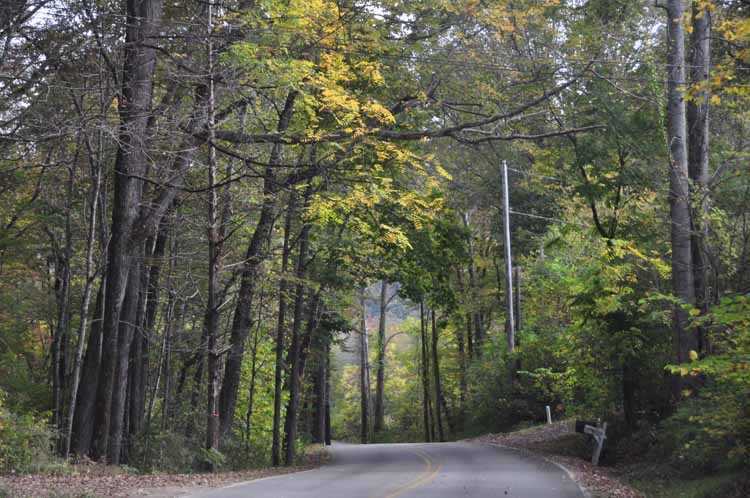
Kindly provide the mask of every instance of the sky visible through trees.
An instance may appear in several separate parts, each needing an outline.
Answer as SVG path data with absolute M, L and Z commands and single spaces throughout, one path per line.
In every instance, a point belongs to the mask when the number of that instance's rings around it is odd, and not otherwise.
M 547 405 L 557 418 L 602 418 L 615 427 L 610 460 L 648 454 L 655 446 L 682 471 L 745 468 L 750 457 L 750 118 L 750 5 L 744 0 L 435 0 L 210 0 L 6 0 L 0 8 L 0 436 L 0 471 L 25 470 L 37 457 L 17 447 L 42 447 L 50 454 L 150 469 L 195 470 L 294 464 L 308 445 L 336 438 L 363 442 L 446 441 L 544 420 Z M 23 446 L 10 438 L 29 433 L 46 435 Z M 646 441 L 656 428 L 667 437 Z

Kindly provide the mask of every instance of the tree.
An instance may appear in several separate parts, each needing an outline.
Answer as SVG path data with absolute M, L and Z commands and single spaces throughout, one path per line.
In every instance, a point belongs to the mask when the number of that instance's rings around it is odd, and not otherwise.
M 687 128 L 685 96 L 683 88 L 685 84 L 685 35 L 683 23 L 685 12 L 685 2 L 681 0 L 669 0 L 667 4 L 668 32 L 668 98 L 667 103 L 668 135 L 670 154 L 669 177 L 669 192 L 672 254 L 672 279 L 675 296 L 679 300 L 675 307 L 673 323 L 676 356 L 679 362 L 688 361 L 690 351 L 699 350 L 695 332 L 688 329 L 688 315 L 683 305 L 692 306 L 695 302 L 695 290 L 693 274 L 692 244 L 689 178 L 687 146 L 688 132 Z

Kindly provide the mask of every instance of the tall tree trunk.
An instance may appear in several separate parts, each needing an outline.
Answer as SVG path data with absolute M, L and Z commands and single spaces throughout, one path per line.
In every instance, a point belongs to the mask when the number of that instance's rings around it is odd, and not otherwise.
M 94 162 L 90 213 L 86 243 L 86 277 L 81 304 L 80 318 L 77 347 L 74 359 L 74 364 L 66 423 L 65 438 L 63 456 L 66 457 L 70 455 L 74 420 L 82 368 L 84 348 L 86 339 L 91 292 L 95 281 L 94 250 L 96 239 L 96 228 L 99 197 L 101 186 L 101 168 L 98 162 Z
M 104 318 L 102 328 L 103 338 L 100 379 L 97 387 L 95 427 L 95 440 L 91 455 L 97 460 L 108 454 L 114 383 L 118 353 L 118 331 L 121 311 L 131 264 L 131 236 L 134 223 L 138 215 L 142 193 L 142 178 L 148 165 L 147 136 L 148 123 L 151 116 L 154 71 L 156 58 L 151 39 L 158 34 L 162 7 L 162 0 L 128 0 L 122 92 L 119 102 L 120 120 L 119 144 L 115 166 L 114 200 L 112 207 L 111 237 L 108 246 L 108 256 Z
M 141 262 L 135 262 L 131 267 L 127 289 L 121 313 L 117 347 L 116 366 L 111 405 L 109 442 L 107 448 L 107 459 L 110 464 L 116 465 L 120 463 L 121 452 L 128 381 L 128 373 L 130 361 L 130 350 L 136 326 L 139 296 L 141 289 L 141 274 L 142 266 Z
M 434 308 L 431 312 L 432 338 L 432 354 L 435 394 L 435 410 L 438 435 L 440 443 L 445 441 L 445 437 L 441 412 L 441 405 L 443 405 L 443 397 L 440 373 L 439 364 L 438 341 L 438 333 L 436 323 L 435 311 Z
M 272 231 L 276 208 L 276 196 L 279 187 L 275 178 L 274 165 L 281 164 L 281 145 L 276 144 L 272 149 L 268 167 L 265 172 L 263 192 L 264 199 L 259 219 L 247 249 L 244 265 L 242 269 L 240 287 L 237 298 L 231 330 L 230 347 L 226 362 L 219 403 L 222 433 L 226 434 L 232 425 L 240 381 L 242 361 L 244 356 L 245 344 L 252 323 L 252 298 L 265 255 L 261 251 Z M 283 132 L 289 127 L 294 110 L 294 103 L 298 92 L 291 91 L 288 95 L 277 126 L 277 132 Z
M 303 316 L 304 296 L 306 287 L 303 281 L 305 277 L 309 244 L 309 236 L 311 228 L 310 223 L 305 223 L 301 230 L 295 277 L 297 281 L 295 288 L 295 298 L 292 329 L 289 356 L 289 387 L 290 393 L 285 422 L 285 439 L 286 443 L 284 464 L 289 466 L 294 464 L 296 450 L 297 422 L 300 399 L 301 383 L 301 362 L 302 348 L 300 335 L 301 331 Z M 305 193 L 304 206 L 307 206 L 312 187 L 308 185 Z
M 388 301 L 387 294 L 388 284 L 384 278 L 381 282 L 379 308 L 379 323 L 377 340 L 376 365 L 376 391 L 374 409 L 374 426 L 373 430 L 376 434 L 380 432 L 384 429 L 384 389 L 385 371 L 386 339 L 386 321 Z
M 329 347 L 327 339 L 321 337 L 318 343 L 318 352 L 317 365 L 315 379 L 315 414 L 314 419 L 315 423 L 313 433 L 313 441 L 320 444 L 325 444 L 326 430 L 326 409 L 328 397 L 328 363 Z
M 677 361 L 681 363 L 689 360 L 689 351 L 698 349 L 697 334 L 688 328 L 688 316 L 681 304 L 693 305 L 695 301 L 695 291 L 693 275 L 692 258 L 690 197 L 688 175 L 688 162 L 686 142 L 687 130 L 686 126 L 685 85 L 685 33 L 683 22 L 685 11 L 685 0 L 667 0 L 668 46 L 668 137 L 670 149 L 669 196 L 671 215 L 672 274 L 674 295 L 681 301 L 675 306 L 673 322 L 675 354 Z
M 514 295 L 515 299 L 515 311 L 516 333 L 520 330 L 522 325 L 521 302 L 521 270 L 519 266 L 514 267 L 515 279 L 515 291 Z M 519 342 L 518 338 L 516 335 L 514 346 L 518 346 Z
M 690 78 L 694 93 L 694 98 L 690 99 L 687 105 L 688 147 L 688 169 L 693 189 L 692 195 L 693 221 L 692 255 L 696 305 L 703 313 L 707 313 L 711 298 L 708 288 L 709 260 L 706 256 L 708 229 L 707 213 L 710 205 L 708 197 L 709 163 L 709 76 L 711 60 L 711 48 L 712 14 L 709 8 L 700 8 L 699 2 L 694 2 L 692 9 L 692 26 L 690 64 Z M 704 350 L 703 331 L 699 330 L 700 341 L 699 348 Z
M 149 360 L 150 342 L 155 335 L 154 330 L 159 301 L 160 287 L 159 281 L 169 232 L 168 216 L 161 221 L 155 242 L 146 244 L 149 255 L 150 264 L 143 289 L 146 293 L 145 298 L 145 308 L 143 322 L 143 333 L 135 335 L 133 341 L 132 370 L 130 385 L 129 423 L 129 431 L 131 439 L 143 430 L 144 417 L 146 416 L 146 397 Z M 174 263 L 174 249 L 171 250 L 170 269 Z
M 326 375 L 326 388 L 325 411 L 325 434 L 324 439 L 325 445 L 331 445 L 332 441 L 331 427 L 330 404 L 331 391 L 330 382 L 330 375 Z M 326 366 L 327 372 L 330 372 L 330 345 L 328 345 L 326 353 Z
M 471 305 L 473 309 L 472 313 L 474 324 L 474 342 L 473 347 L 475 355 L 481 353 L 481 347 L 484 341 L 484 334 L 483 321 L 478 299 L 478 286 L 474 260 L 473 237 L 471 233 L 468 234 L 467 246 L 469 281 L 472 299 Z M 464 212 L 463 217 L 464 226 L 469 230 L 470 226 L 468 214 Z
M 279 298 L 276 337 L 274 391 L 274 405 L 272 447 L 272 463 L 275 467 L 281 464 L 281 410 L 283 391 L 284 355 L 285 347 L 284 343 L 285 331 L 287 281 L 286 277 L 289 261 L 289 243 L 291 231 L 291 225 L 294 208 L 295 193 L 291 193 L 285 220 L 282 251 L 281 274 L 279 286 Z
M 180 315 L 182 307 L 178 308 L 176 305 L 176 290 L 173 283 L 170 281 L 168 303 L 166 317 L 166 325 L 164 335 L 164 361 L 163 374 L 164 380 L 163 384 L 162 407 L 162 417 L 161 428 L 162 432 L 166 432 L 168 427 L 172 394 L 172 364 L 174 344 L 174 338 L 179 332 L 185 317 Z
M 221 428 L 220 423 L 219 388 L 220 377 L 219 336 L 220 315 L 218 299 L 221 250 L 222 242 L 219 238 L 218 216 L 217 171 L 216 150 L 213 144 L 215 135 L 215 107 L 213 53 L 211 38 L 213 27 L 213 5 L 207 4 L 208 21 L 207 38 L 208 80 L 208 121 L 209 139 L 208 162 L 208 242 L 209 246 L 207 308 L 206 314 L 207 346 L 207 370 L 208 374 L 207 401 L 206 449 L 215 451 L 219 449 Z M 229 409 L 234 410 L 233 406 Z
M 257 327 L 254 334 L 251 352 L 251 374 L 250 383 L 248 391 L 248 406 L 245 415 L 245 438 L 247 450 L 249 449 L 252 426 L 252 416 L 254 412 L 254 406 L 256 387 L 256 382 L 257 374 L 259 369 L 257 364 L 258 354 L 258 350 L 261 334 L 260 327 Z M 258 324 L 262 323 L 262 301 L 259 305 L 259 311 Z
M 360 388 L 360 425 L 360 442 L 366 445 L 369 441 L 369 403 L 368 372 L 367 365 L 368 361 L 367 344 L 366 338 L 367 334 L 366 314 L 365 289 L 360 290 L 362 294 L 361 301 L 361 312 L 359 338 Z
M 53 382 L 53 423 L 57 429 L 62 430 L 64 423 L 64 404 L 65 380 L 67 368 L 65 358 L 66 345 L 69 341 L 70 309 L 71 264 L 73 249 L 72 229 L 71 224 L 74 178 L 74 169 L 71 165 L 68 170 L 68 177 L 65 207 L 65 247 L 64 254 L 59 257 L 57 265 L 62 267 L 62 271 L 57 272 L 57 278 L 59 282 L 58 303 L 58 316 L 57 325 L 54 337 L 53 348 L 52 376 Z M 57 444 L 58 451 L 64 452 L 64 441 L 58 439 Z
M 430 418 L 430 400 L 429 377 L 429 362 L 427 340 L 427 335 L 426 331 L 427 327 L 425 320 L 424 302 L 420 302 L 420 331 L 422 380 L 423 388 L 423 420 L 425 435 L 425 442 L 432 442 Z
M 460 429 L 463 430 L 466 417 L 467 381 L 466 375 L 467 365 L 467 359 L 466 355 L 464 329 L 459 326 L 456 330 L 456 336 L 458 353 L 459 371 L 459 417 L 458 424 Z M 460 269 L 456 268 L 456 274 L 459 293 L 463 295 L 464 291 L 463 281 Z M 465 318 L 468 335 L 470 335 L 471 319 L 467 314 Z
M 93 319 L 84 357 L 83 368 L 78 392 L 73 420 L 72 445 L 72 451 L 76 454 L 81 456 L 90 454 L 93 442 L 94 430 L 95 405 L 98 382 L 98 375 L 101 357 L 102 335 L 102 326 L 104 307 L 104 290 L 107 282 L 101 280 L 95 301 Z

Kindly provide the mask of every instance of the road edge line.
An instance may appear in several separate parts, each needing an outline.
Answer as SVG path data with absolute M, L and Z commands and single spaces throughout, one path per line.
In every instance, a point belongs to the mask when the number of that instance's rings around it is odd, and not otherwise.
M 582 494 L 583 498 L 594 498 L 591 493 L 576 475 L 576 474 L 569 469 L 564 465 L 549 458 L 543 455 L 524 448 L 518 448 L 497 443 L 487 442 L 483 442 L 477 443 L 483 445 L 505 449 L 514 451 L 537 458 L 554 465 L 563 470 L 566 474 L 578 487 Z M 473 442 L 467 441 L 471 444 L 477 444 Z
M 195 493 L 191 493 L 184 495 L 182 495 L 178 498 L 200 498 L 200 496 L 208 493 L 223 490 L 263 481 L 277 479 L 293 475 L 297 475 L 311 472 L 319 470 L 328 464 L 324 464 L 315 468 L 290 472 L 243 481 L 237 482 L 222 486 L 202 490 Z M 331 461 L 328 463 L 333 463 L 335 458 L 334 452 L 327 448 L 325 449 L 331 456 Z

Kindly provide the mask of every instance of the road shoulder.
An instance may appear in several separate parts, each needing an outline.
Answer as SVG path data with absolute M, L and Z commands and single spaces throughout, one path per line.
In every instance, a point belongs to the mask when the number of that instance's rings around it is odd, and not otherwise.
M 549 425 L 535 427 L 511 433 L 489 434 L 468 440 L 472 443 L 489 445 L 522 452 L 527 455 L 542 459 L 561 468 L 578 484 L 586 498 L 645 498 L 641 494 L 625 483 L 613 469 L 593 465 L 589 462 L 575 456 L 567 455 L 564 450 L 566 445 L 581 435 L 575 435 L 567 423 L 558 423 Z

